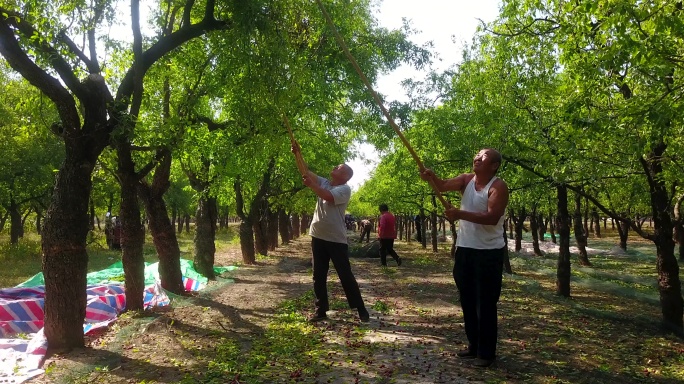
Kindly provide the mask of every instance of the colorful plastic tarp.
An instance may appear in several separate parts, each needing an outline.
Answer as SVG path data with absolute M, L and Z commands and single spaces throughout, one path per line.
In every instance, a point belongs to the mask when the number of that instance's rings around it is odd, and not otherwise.
M 16 287 L 0 289 L 0 383 L 21 383 L 42 373 L 41 364 L 47 350 L 47 341 L 43 334 L 43 313 L 45 292 L 43 276 L 40 272 Z M 84 334 L 88 334 L 112 323 L 125 308 L 125 287 L 120 280 L 124 273 L 121 262 L 116 262 L 106 269 L 88 274 L 86 316 L 84 326 Z M 146 263 L 145 275 L 144 308 L 170 305 L 170 300 L 161 286 L 158 273 L 158 263 Z M 181 268 L 185 290 L 196 291 L 206 287 L 207 279 L 197 273 L 192 262 L 181 258 Z M 17 334 L 34 334 L 29 340 L 7 338 Z M 214 272 L 218 274 L 237 268 L 235 267 L 214 267 Z

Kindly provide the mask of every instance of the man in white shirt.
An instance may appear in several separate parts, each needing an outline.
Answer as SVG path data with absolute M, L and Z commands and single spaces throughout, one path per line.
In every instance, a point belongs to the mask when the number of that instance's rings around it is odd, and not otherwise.
M 319 176 L 309 170 L 302 161 L 306 169 L 303 176 L 303 183 L 317 195 L 317 203 L 308 234 L 312 237 L 313 275 L 316 313 L 308 320 L 314 322 L 326 320 L 329 307 L 327 288 L 327 278 L 330 260 L 332 261 L 346 295 L 350 308 L 356 308 L 362 322 L 369 322 L 369 314 L 364 304 L 358 284 L 352 272 L 348 252 L 348 246 L 345 221 L 345 213 L 351 194 L 351 189 L 347 182 L 353 175 L 353 171 L 347 164 L 340 164 L 331 171 L 329 180 Z M 301 151 L 298 144 L 294 141 L 292 150 L 301 161 Z
M 501 292 L 504 252 L 506 245 L 503 235 L 503 224 L 509 193 L 506 183 L 495 176 L 502 162 L 500 153 L 494 149 L 486 148 L 478 152 L 473 161 L 473 173 L 466 173 L 450 179 L 439 179 L 432 170 L 427 169 L 420 173 L 423 180 L 432 180 L 439 191 L 459 191 L 462 195 L 460 209 L 450 208 L 445 211 L 445 215 L 451 220 L 459 220 L 453 275 L 459 290 L 466 334 L 469 344 L 467 349 L 456 353 L 461 358 L 474 360 L 473 364 L 478 367 L 488 367 L 495 361 L 497 338 L 497 304 Z

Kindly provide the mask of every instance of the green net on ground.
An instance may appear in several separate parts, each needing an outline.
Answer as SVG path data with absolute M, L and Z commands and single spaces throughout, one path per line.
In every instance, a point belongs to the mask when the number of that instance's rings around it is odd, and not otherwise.
M 123 283 L 124 272 L 122 262 L 118 261 L 105 269 L 98 271 L 91 272 L 87 274 L 87 284 L 103 284 L 115 282 Z M 180 259 L 182 275 L 195 280 L 203 284 L 207 283 L 208 279 L 197 272 L 194 267 L 193 261 L 185 259 Z M 145 278 L 145 285 L 153 284 L 159 277 L 158 268 L 159 262 L 151 263 L 146 262 L 144 274 Z M 45 284 L 42 271 L 15 287 L 31 287 L 43 285 Z M 214 266 L 215 275 L 219 275 L 225 272 L 237 269 L 235 266 Z

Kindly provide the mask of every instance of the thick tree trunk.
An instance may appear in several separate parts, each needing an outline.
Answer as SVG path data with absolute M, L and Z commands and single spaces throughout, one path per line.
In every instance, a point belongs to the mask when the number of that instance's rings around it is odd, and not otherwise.
M 678 222 L 675 227 L 674 235 L 675 241 L 678 246 L 678 250 L 679 260 L 680 262 L 684 262 L 684 227 L 681 222 Z
M 144 233 L 141 221 L 141 214 L 135 189 L 136 180 L 131 183 L 121 182 L 121 202 L 119 216 L 122 224 L 121 231 L 121 236 L 122 262 L 125 275 L 126 299 L 126 310 L 143 310 L 144 274 L 144 259 L 143 255 Z
M 267 212 L 267 223 L 268 245 L 268 251 L 275 251 L 278 245 L 278 234 L 279 236 L 278 227 L 278 211 L 273 211 L 269 208 Z
M 623 250 L 627 251 L 627 245 L 629 230 L 630 228 L 628 223 L 623 221 L 619 221 L 617 224 L 617 229 L 619 236 L 619 247 Z
M 253 227 L 255 247 L 255 253 L 263 255 L 268 255 L 268 222 L 267 218 L 268 204 L 266 200 L 262 200 L 252 205 L 252 211 L 249 213 L 250 219 L 253 223 Z
M 654 148 L 649 158 L 641 158 L 640 161 L 648 177 L 654 226 L 654 232 L 650 239 L 655 243 L 657 255 L 656 263 L 658 275 L 658 284 L 664 327 L 684 337 L 684 301 L 679 273 L 680 268 L 674 254 L 673 226 L 670 209 L 670 196 L 662 176 L 663 171 L 661 162 L 667 144 L 661 143 Z
M 57 176 L 51 202 L 46 214 L 43 228 L 42 239 L 43 271 L 45 280 L 44 331 L 51 351 L 61 351 L 84 346 L 83 327 L 86 304 L 86 278 L 88 259 L 86 248 L 87 234 L 89 230 L 88 219 L 88 203 L 91 190 L 91 173 L 95 164 L 94 159 L 90 160 L 83 154 L 74 155 L 67 145 L 67 156 Z
M 120 241 L 122 252 L 122 262 L 125 275 L 126 297 L 126 310 L 143 310 L 144 274 L 144 258 L 143 253 L 144 233 L 141 221 L 141 215 L 137 193 L 138 176 L 135 171 L 135 166 L 131 156 L 130 144 L 123 138 L 117 145 L 118 167 L 118 173 L 121 190 L 121 197 L 119 217 L 122 223 Z
M 293 213 L 291 219 L 291 224 L 290 226 L 292 230 L 292 237 L 295 239 L 299 238 L 301 234 L 300 225 L 300 219 L 299 214 L 295 213 Z
M 300 232 L 301 234 L 305 234 L 308 233 L 309 219 L 309 218 L 308 214 L 302 214 L 300 224 Z
M 292 240 L 292 236 L 290 230 L 290 220 L 288 215 L 285 210 L 281 208 L 277 211 L 278 229 L 282 244 L 288 244 Z
M 180 265 L 180 252 L 179 245 L 174 226 L 168 215 L 167 208 L 163 198 L 163 194 L 166 190 L 158 191 L 153 191 L 150 186 L 143 182 L 138 185 L 138 191 L 145 206 L 147 214 L 149 228 L 159 259 L 159 265 L 158 269 L 162 287 L 171 292 L 177 294 L 181 294 L 185 292 Z
M 558 227 L 559 241 L 559 250 L 557 266 L 557 271 L 556 294 L 566 297 L 570 297 L 571 257 L 569 248 L 570 238 L 570 218 L 568 210 L 568 194 L 566 185 L 559 185 L 557 189 Z
M 574 227 L 575 238 L 577 246 L 579 253 L 578 257 L 580 265 L 586 266 L 590 266 L 591 262 L 589 261 L 587 252 L 586 248 L 587 244 L 587 236 L 582 225 L 581 200 L 581 196 L 579 194 L 575 194 L 575 206 L 573 223 Z
M 266 228 L 266 220 L 256 220 L 253 225 L 253 231 L 255 250 L 256 255 L 268 255 L 268 238 Z
M 539 241 L 545 241 L 545 234 L 547 230 L 548 222 L 544 217 L 543 214 L 538 214 L 537 217 L 538 235 Z
M 256 260 L 255 255 L 255 248 L 253 226 L 251 222 L 247 220 L 243 220 L 239 225 L 239 234 L 241 250 L 242 252 L 243 262 L 250 265 L 255 264 Z
M 201 196 L 198 202 L 195 227 L 194 243 L 195 247 L 194 254 L 194 265 L 197 272 L 210 279 L 215 279 L 214 269 L 213 269 L 215 257 L 216 211 L 216 199 L 212 197 Z

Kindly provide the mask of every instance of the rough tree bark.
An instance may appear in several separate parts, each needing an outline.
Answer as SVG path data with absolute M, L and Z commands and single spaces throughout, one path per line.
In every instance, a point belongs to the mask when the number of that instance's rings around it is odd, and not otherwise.
M 568 193 L 566 185 L 558 185 L 557 188 L 558 229 L 559 239 L 559 251 L 557 265 L 557 275 L 556 290 L 557 294 L 566 297 L 570 297 L 571 257 L 569 248 L 570 234 L 570 216 L 568 210 Z

